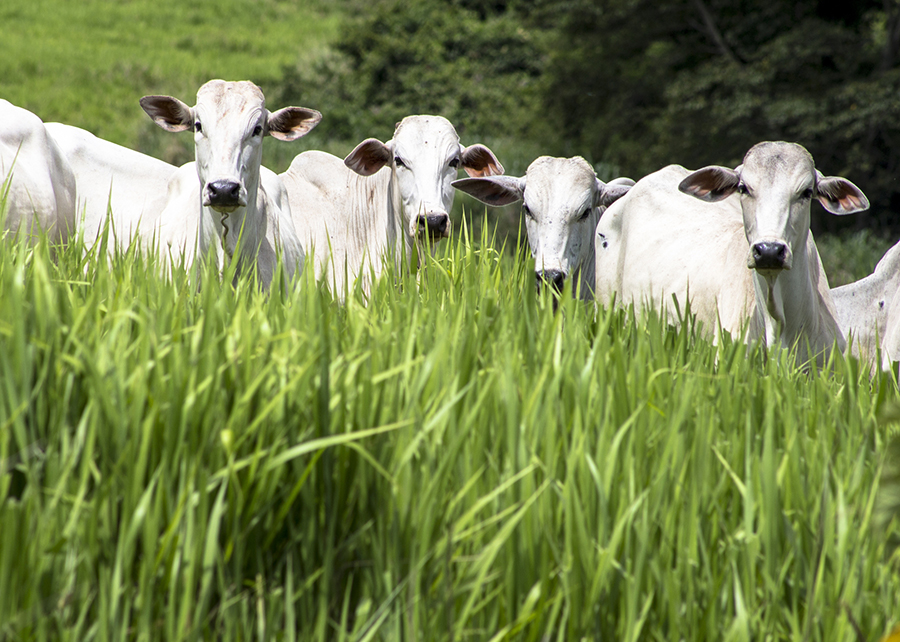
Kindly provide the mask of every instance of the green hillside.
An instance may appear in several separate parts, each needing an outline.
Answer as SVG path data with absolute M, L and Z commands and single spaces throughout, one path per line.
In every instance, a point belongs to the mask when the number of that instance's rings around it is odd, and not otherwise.
M 0 96 L 39 115 L 43 120 L 67 122 L 123 145 L 148 149 L 171 161 L 182 162 L 191 141 L 159 133 L 137 104 L 141 96 L 154 93 L 175 95 L 191 105 L 198 87 L 208 79 L 253 80 L 265 90 L 289 68 L 308 64 L 325 50 L 339 27 L 334 3 L 315 1 L 299 3 L 270 0 L 123 1 L 81 0 L 7 0 L 0 4 Z

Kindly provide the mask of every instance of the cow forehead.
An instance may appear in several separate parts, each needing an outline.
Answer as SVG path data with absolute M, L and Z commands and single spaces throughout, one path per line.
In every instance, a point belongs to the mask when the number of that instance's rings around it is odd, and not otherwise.
M 203 85 L 197 92 L 197 107 L 211 110 L 217 113 L 224 114 L 234 111 L 245 112 L 257 109 L 264 109 L 265 105 L 264 95 L 261 89 L 253 83 L 249 81 L 228 82 L 220 80 L 212 80 Z
M 747 152 L 741 170 L 741 177 L 763 181 L 769 183 L 777 181 L 800 182 L 807 178 L 815 176 L 815 165 L 811 154 L 803 147 L 795 143 L 779 142 L 764 142 L 756 145 Z
M 582 157 L 566 158 L 544 157 L 537 158 L 527 169 L 525 199 L 533 211 L 538 204 L 561 206 L 567 203 L 580 208 L 590 196 L 596 184 L 596 176 L 592 167 Z
M 431 153 L 435 151 L 448 150 L 456 151 L 459 147 L 459 137 L 453 125 L 446 119 L 440 116 L 408 116 L 397 124 L 393 137 L 393 143 L 396 149 L 402 149 L 408 153 L 414 153 L 421 150 Z

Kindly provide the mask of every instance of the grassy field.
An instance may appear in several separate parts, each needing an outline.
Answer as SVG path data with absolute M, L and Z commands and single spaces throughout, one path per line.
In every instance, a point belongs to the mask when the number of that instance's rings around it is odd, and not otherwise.
M 168 281 L 155 277 L 160 267 L 139 256 L 85 256 L 76 244 L 51 259 L 46 245 L 32 249 L 0 243 L 0 640 L 765 640 L 875 640 L 897 622 L 900 605 L 898 526 L 879 511 L 889 441 L 900 395 L 891 375 L 871 378 L 838 354 L 824 373 L 798 371 L 788 353 L 759 354 L 727 339 L 716 349 L 693 330 L 582 305 L 566 294 L 556 315 L 549 300 L 536 296 L 525 250 L 497 244 L 479 205 L 473 237 L 461 231 L 417 275 L 389 272 L 364 306 L 357 297 L 340 307 L 307 278 L 284 294 L 261 295 L 250 282 L 206 275 L 200 287 L 181 269 Z M 277 84 L 283 66 L 311 64 L 339 29 L 339 10 L 324 2 L 81 2 L 8 0 L 0 5 L 0 95 L 51 120 L 61 120 L 178 163 L 190 155 L 190 138 L 158 131 L 136 104 L 144 93 L 168 93 L 189 101 L 200 84 L 213 76 Z M 868 274 L 887 242 L 864 235 L 844 243 L 819 240 L 832 285 Z M 295 153 L 327 139 L 327 106 L 309 105 L 326 113 L 322 125 L 296 145 L 266 144 L 267 164 L 280 171 Z M 539 151 L 510 141 L 488 141 L 512 174 L 520 175 Z M 330 150 L 343 156 L 356 141 L 329 141 Z M 519 214 L 508 210 L 504 225 L 514 227 Z
M 602 640 L 873 640 L 887 630 L 900 610 L 900 576 L 890 538 L 898 526 L 878 519 L 876 501 L 890 427 L 877 419 L 899 396 L 890 375 L 871 380 L 838 354 L 825 373 L 798 372 L 787 352 L 764 356 L 727 340 L 718 350 L 687 326 L 678 330 L 622 312 L 598 311 L 565 295 L 558 315 L 545 297 L 536 297 L 527 263 L 490 248 L 489 239 L 458 239 L 415 275 L 393 274 L 382 280 L 367 307 L 356 299 L 338 307 L 313 282 L 264 298 L 251 284 L 206 276 L 199 291 L 183 271 L 166 283 L 141 257 L 83 258 L 76 245 L 51 262 L 45 248 L 2 247 L 0 265 L 0 638 L 15 640 Z
M 0 45 L 0 96 L 39 115 L 44 121 L 59 121 L 82 127 L 108 140 L 152 153 L 179 164 L 191 159 L 190 141 L 158 132 L 137 102 L 145 94 L 170 94 L 192 104 L 198 88 L 209 79 L 255 80 L 264 90 L 282 76 L 283 68 L 309 64 L 323 52 L 339 27 L 339 16 L 332 3 L 316 1 L 299 3 L 274 0 L 198 0 L 190 3 L 162 0 L 152 2 L 87 0 L 76 2 L 61 0 L 7 0 L 0 5 L 0 24 L 4 24 Z

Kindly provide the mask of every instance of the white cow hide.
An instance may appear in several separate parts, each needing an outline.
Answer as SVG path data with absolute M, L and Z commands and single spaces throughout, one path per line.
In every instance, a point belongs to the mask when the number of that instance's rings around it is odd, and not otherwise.
M 87 248 L 93 247 L 109 222 L 109 252 L 116 248 L 127 249 L 142 227 L 152 228 L 165 206 L 168 180 L 178 168 L 165 162 L 100 138 L 85 130 L 61 123 L 46 123 L 47 130 L 65 155 L 74 172 L 78 194 L 77 208 L 80 230 Z
M 877 366 L 877 349 L 881 349 L 881 368 L 890 369 L 892 362 L 900 360 L 900 242 L 891 247 L 877 264 L 872 274 L 858 281 L 833 289 L 832 293 L 839 325 L 849 340 L 852 354 L 869 363 L 873 368 Z
M 76 213 L 76 182 L 72 169 L 63 154 L 48 133 L 41 119 L 31 112 L 0 99 L 0 193 L 0 204 L 4 203 L 4 228 L 6 237 L 32 241 L 40 230 L 46 231 L 50 242 L 65 243 L 75 231 Z

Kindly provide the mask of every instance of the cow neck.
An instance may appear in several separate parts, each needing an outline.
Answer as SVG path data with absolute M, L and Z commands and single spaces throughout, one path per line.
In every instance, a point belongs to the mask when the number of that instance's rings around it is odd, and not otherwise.
M 790 348 L 798 341 L 798 358 L 801 363 L 808 359 L 806 340 L 814 354 L 820 354 L 831 346 L 833 340 L 837 337 L 840 349 L 844 349 L 844 340 L 835 318 L 834 307 L 826 284 L 819 284 L 821 270 L 818 255 L 811 235 L 807 234 L 805 241 L 792 248 L 794 266 L 789 270 L 783 270 L 773 276 L 766 276 L 754 271 L 754 282 L 757 295 L 757 315 L 762 317 L 759 321 L 765 337 L 766 345 Z M 823 295 L 820 285 L 825 285 L 825 295 Z
M 390 210 L 392 214 L 390 217 L 388 237 L 388 244 L 396 265 L 401 266 L 404 260 L 408 265 L 413 258 L 413 249 L 415 245 L 418 250 L 417 256 L 421 255 L 422 248 L 418 246 L 417 240 L 408 233 L 411 212 L 407 217 L 404 209 L 404 205 L 396 170 L 392 168 L 390 173 L 389 192 Z
M 347 248 L 348 255 L 356 255 L 366 262 L 361 267 L 360 276 L 367 279 L 370 265 L 377 277 L 382 271 L 382 260 L 389 258 L 399 263 L 402 245 L 397 240 L 402 231 L 399 191 L 391 167 L 387 166 L 370 176 L 361 176 L 349 170 L 347 173 L 350 190 L 350 203 L 347 210 L 352 213 L 347 222 L 349 237 L 352 247 Z
M 258 171 L 255 178 L 246 182 L 247 190 L 247 205 L 230 212 L 220 212 L 208 206 L 203 206 L 204 221 L 211 226 L 217 240 L 216 251 L 220 269 L 234 257 L 235 251 L 239 252 L 238 272 L 243 271 L 245 262 L 251 265 L 256 262 L 260 245 L 265 237 L 266 223 L 262 216 L 263 208 L 260 202 L 260 179 Z

